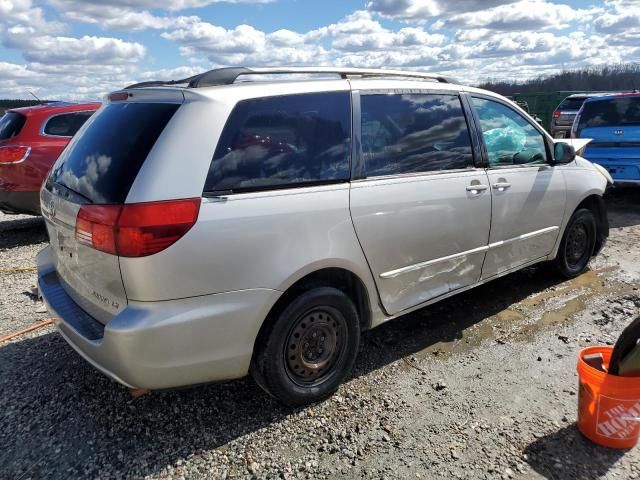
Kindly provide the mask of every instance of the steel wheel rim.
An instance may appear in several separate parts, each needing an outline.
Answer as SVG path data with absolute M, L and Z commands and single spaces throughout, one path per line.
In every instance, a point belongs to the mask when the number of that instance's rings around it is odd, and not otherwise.
M 306 312 L 298 318 L 291 328 L 285 344 L 285 365 L 288 377 L 297 385 L 306 387 L 318 385 L 324 382 L 336 372 L 335 366 L 339 364 L 345 350 L 347 332 L 345 319 L 338 311 L 330 307 L 318 307 Z
M 565 248 L 565 255 L 569 266 L 574 267 L 579 265 L 584 261 L 584 257 L 590 252 L 588 252 L 590 228 L 583 222 L 576 222 L 571 227 L 568 233 Z

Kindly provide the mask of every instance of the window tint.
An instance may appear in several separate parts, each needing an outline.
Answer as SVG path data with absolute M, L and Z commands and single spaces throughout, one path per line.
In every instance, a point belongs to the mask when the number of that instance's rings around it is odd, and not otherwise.
M 22 115 L 18 113 L 14 112 L 6 112 L 0 119 L 0 140 L 5 140 L 9 139 L 18 135 L 24 125 L 26 118 Z
M 231 114 L 223 131 L 214 156 L 205 185 L 205 192 L 216 192 L 225 191 L 238 192 L 306 184 L 347 180 L 349 176 L 350 118 L 350 96 L 348 92 L 294 95 L 240 101 Z
M 560 103 L 556 110 L 579 110 L 587 97 L 577 97 L 575 98 L 567 98 Z
M 50 179 L 82 195 L 95 203 L 123 203 L 133 182 L 148 154 L 165 127 L 180 105 L 174 104 L 127 103 L 115 103 L 109 105 L 92 117 L 87 129 L 78 137 L 73 140 L 54 165 Z
M 362 128 L 362 149 L 367 177 L 466 168 L 472 166 L 472 154 L 469 133 L 459 98 L 454 95 L 432 94 L 400 95 L 375 94 L 361 96 Z
M 61 114 L 51 117 L 47 122 L 43 130 L 46 135 L 72 137 L 93 113 L 94 112 L 73 112 L 75 113 Z
M 626 125 L 640 125 L 640 97 L 630 97 L 622 97 L 586 102 L 580 117 L 578 127 L 579 131 L 585 128 Z
M 545 163 L 547 158 L 546 148 L 543 135 L 518 113 L 503 104 L 494 101 L 478 98 L 473 98 L 473 103 L 479 117 L 482 132 L 488 155 L 489 165 L 494 166 Z

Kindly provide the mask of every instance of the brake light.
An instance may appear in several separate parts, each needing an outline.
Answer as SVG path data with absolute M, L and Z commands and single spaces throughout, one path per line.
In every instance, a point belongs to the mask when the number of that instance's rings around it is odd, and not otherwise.
M 173 244 L 188 232 L 197 220 L 201 198 L 122 205 L 86 205 L 81 207 L 76 220 L 76 239 L 80 243 L 110 254 L 126 257 L 141 257 L 158 253 Z
M 5 163 L 5 164 L 18 163 L 24 161 L 28 156 L 30 154 L 31 148 L 26 146 L 2 146 L 0 149 L 0 164 Z
M 110 101 L 123 101 L 128 99 L 131 95 L 127 92 L 117 92 L 109 95 L 108 97 Z
M 559 118 L 561 116 L 561 112 L 559 111 L 554 111 L 552 115 L 553 118 Z

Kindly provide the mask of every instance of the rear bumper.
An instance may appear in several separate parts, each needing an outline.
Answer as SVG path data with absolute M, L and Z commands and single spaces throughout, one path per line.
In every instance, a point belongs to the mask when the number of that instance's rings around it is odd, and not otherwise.
M 255 340 L 262 322 L 281 293 L 265 289 L 248 290 L 161 302 L 130 302 L 128 306 L 104 325 L 91 317 L 78 306 L 64 290 L 51 261 L 50 246 L 38 254 L 38 285 L 48 310 L 56 317 L 55 325 L 68 343 L 93 366 L 116 381 L 130 387 L 149 389 L 162 389 L 243 377 L 248 373 Z
M 568 138 L 572 127 L 571 125 L 564 126 L 556 125 L 552 125 L 550 129 L 550 132 L 553 138 Z
M 636 158 L 603 158 L 593 154 L 587 150 L 585 158 L 604 167 L 609 173 L 616 184 L 640 184 L 640 155 Z
M 26 214 L 41 215 L 40 206 L 39 192 L 8 191 L 0 189 L 0 209 L 3 213 L 18 214 Z

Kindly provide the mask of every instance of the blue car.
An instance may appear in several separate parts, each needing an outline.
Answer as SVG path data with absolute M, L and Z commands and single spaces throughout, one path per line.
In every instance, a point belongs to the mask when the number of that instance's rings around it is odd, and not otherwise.
M 587 99 L 576 117 L 572 129 L 572 138 L 587 138 L 592 139 L 582 156 L 593 162 L 601 165 L 608 170 L 616 184 L 640 184 L 640 93 L 608 95 Z

